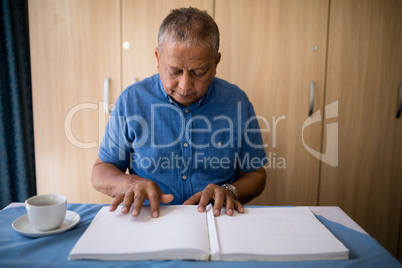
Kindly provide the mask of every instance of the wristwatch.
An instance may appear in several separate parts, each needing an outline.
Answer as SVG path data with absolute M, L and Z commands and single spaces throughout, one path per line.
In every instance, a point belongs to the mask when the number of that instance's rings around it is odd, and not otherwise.
M 220 187 L 223 187 L 227 189 L 233 193 L 235 197 L 235 200 L 238 200 L 238 192 L 236 188 L 231 184 L 224 184 Z

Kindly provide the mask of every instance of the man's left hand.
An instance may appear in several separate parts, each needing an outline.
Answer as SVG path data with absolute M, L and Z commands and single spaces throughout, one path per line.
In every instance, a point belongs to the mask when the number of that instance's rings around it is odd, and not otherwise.
M 235 208 L 239 213 L 244 213 L 244 209 L 242 205 L 239 201 L 235 200 L 235 197 L 233 193 L 227 189 L 219 186 L 215 184 L 208 184 L 204 190 L 197 193 L 184 202 L 183 205 L 193 205 L 198 204 L 198 212 L 205 212 L 206 207 L 210 202 L 210 200 L 214 200 L 213 211 L 214 216 L 219 216 L 222 208 L 224 205 L 226 208 L 226 215 L 232 216 Z

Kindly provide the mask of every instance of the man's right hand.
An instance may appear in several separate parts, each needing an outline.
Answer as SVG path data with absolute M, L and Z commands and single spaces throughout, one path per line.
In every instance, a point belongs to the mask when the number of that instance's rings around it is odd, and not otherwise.
M 145 199 L 149 199 L 151 211 L 151 215 L 154 219 L 159 216 L 159 202 L 165 203 L 169 203 L 174 199 L 173 195 L 163 193 L 159 187 L 154 181 L 136 176 L 136 178 L 133 178 L 129 184 L 124 188 L 123 192 L 115 196 L 110 208 L 110 211 L 115 211 L 119 205 L 119 204 L 123 204 L 122 211 L 121 209 L 122 214 L 127 214 L 130 210 L 130 209 L 133 204 L 132 216 L 137 217 L 140 213 Z
M 138 216 L 146 198 L 150 201 L 151 213 L 152 217 L 159 217 L 159 202 L 168 203 L 174 199 L 173 195 L 163 193 L 157 184 L 151 180 L 143 178 L 133 174 L 127 174 L 116 166 L 110 163 L 106 163 L 97 158 L 94 164 L 91 181 L 95 189 L 115 198 L 114 199 L 110 207 L 110 211 L 115 211 L 121 202 L 123 204 L 122 211 L 123 214 L 127 214 L 130 210 L 130 209 L 133 204 L 132 216 Z

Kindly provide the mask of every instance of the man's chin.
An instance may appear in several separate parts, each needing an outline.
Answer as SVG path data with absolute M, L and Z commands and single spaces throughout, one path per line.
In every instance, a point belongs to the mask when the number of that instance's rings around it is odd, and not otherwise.
M 181 97 L 182 96 L 175 96 L 177 97 L 173 98 L 176 102 L 182 105 L 187 107 L 188 106 L 189 106 L 197 101 L 198 101 L 198 100 L 194 98 L 189 96 L 185 96 Z

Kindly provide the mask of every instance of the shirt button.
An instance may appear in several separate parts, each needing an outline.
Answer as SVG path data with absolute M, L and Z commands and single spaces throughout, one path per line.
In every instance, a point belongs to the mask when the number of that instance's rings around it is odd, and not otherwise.
M 188 143 L 184 143 L 183 145 L 186 149 L 188 147 Z
M 186 108 L 185 113 L 188 113 L 190 111 L 187 109 Z
M 185 180 L 188 178 L 184 175 L 183 177 L 182 175 L 182 179 Z
M 219 147 L 223 145 L 221 144 L 223 143 L 219 142 L 217 144 Z

